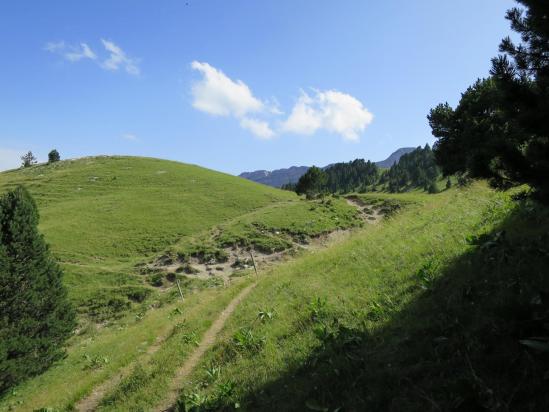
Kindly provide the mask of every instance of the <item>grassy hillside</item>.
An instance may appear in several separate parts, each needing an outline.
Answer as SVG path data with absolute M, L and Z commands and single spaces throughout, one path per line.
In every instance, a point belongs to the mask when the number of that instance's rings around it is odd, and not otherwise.
M 138 376 L 138 385 L 129 381 L 133 388 L 109 394 L 106 401 L 119 406 L 121 392 L 137 405 L 148 405 L 162 399 L 174 372 L 187 357 L 211 323 L 238 292 L 251 281 L 245 274 L 226 283 L 216 277 L 201 279 L 177 273 L 186 301 L 181 302 L 177 287 L 172 283 L 163 287 L 153 287 L 142 270 L 145 264 L 167 253 L 188 252 L 188 244 L 203 249 L 212 246 L 217 248 L 247 240 L 252 231 L 254 236 L 249 243 L 255 247 L 281 245 L 277 250 L 293 247 L 294 236 L 305 242 L 312 236 L 360 224 L 356 210 L 341 198 L 307 202 L 290 193 L 194 166 L 161 160 L 129 157 L 95 157 L 0 173 L 0 192 L 19 184 L 25 185 L 36 199 L 41 217 L 41 229 L 63 267 L 70 295 L 82 314 L 78 329 L 68 343 L 68 356 L 41 375 L 27 381 L 0 397 L 0 410 L 32 410 L 48 407 L 58 410 L 70 409 L 81 399 L 91 394 L 94 388 L 126 371 Z M 141 369 L 133 370 L 136 364 L 142 365 Z
M 410 201 L 405 210 L 383 224 L 359 233 L 345 243 L 278 267 L 266 276 L 229 321 L 222 340 L 205 358 L 190 380 L 181 397 L 180 406 L 210 410 L 239 407 L 244 410 L 499 410 L 541 410 L 548 407 L 549 399 L 540 386 L 549 369 L 544 340 L 549 312 L 547 268 L 549 264 L 549 253 L 546 247 L 549 219 L 548 211 L 536 205 L 511 201 L 507 195 L 492 192 L 482 185 L 477 184 L 467 190 L 456 189 L 429 196 L 415 193 L 395 195 L 362 195 L 366 202 L 376 202 L 378 197 Z
M 539 387 L 549 373 L 547 326 L 549 319 L 549 281 L 545 273 L 549 263 L 549 210 L 527 200 L 516 201 L 477 182 L 468 188 L 453 188 L 432 196 L 419 191 L 399 194 L 377 193 L 352 195 L 352 204 L 372 205 L 388 217 L 375 224 L 365 224 L 326 249 L 313 247 L 263 269 L 256 286 L 228 319 L 214 347 L 206 353 L 181 389 L 180 410 L 271 410 L 543 410 L 549 408 L 549 399 Z M 291 194 L 200 168 L 152 159 L 128 158 L 92 158 L 0 174 L 2 189 L 23 182 L 37 198 L 42 218 L 42 228 L 56 255 L 62 260 L 73 299 L 90 313 L 100 312 L 100 324 L 84 321 L 69 343 L 67 358 L 0 398 L 0 410 L 69 410 L 107 384 L 94 407 L 99 410 L 152 410 L 168 398 L 178 373 L 216 318 L 253 280 L 246 275 L 223 282 L 196 279 L 177 272 L 186 298 L 182 303 L 176 288 L 153 288 L 138 270 L 162 255 L 183 260 L 195 251 L 211 251 L 216 260 L 225 251 L 250 246 L 267 252 L 296 248 L 318 235 L 362 225 L 356 208 L 340 197 L 306 201 Z M 121 296 L 133 299 L 133 311 L 105 311 Z M 142 299 L 141 290 L 153 295 Z
M 98 290 L 108 288 L 136 287 L 142 283 L 134 268 L 135 264 L 155 255 L 182 238 L 205 230 L 226 220 L 277 202 L 295 200 L 294 195 L 228 175 L 195 166 L 157 159 L 129 157 L 92 157 L 0 173 L 0 192 L 19 184 L 25 185 L 37 201 L 41 217 L 40 227 L 57 258 L 63 263 L 66 281 L 73 299 L 80 304 L 96 296 Z

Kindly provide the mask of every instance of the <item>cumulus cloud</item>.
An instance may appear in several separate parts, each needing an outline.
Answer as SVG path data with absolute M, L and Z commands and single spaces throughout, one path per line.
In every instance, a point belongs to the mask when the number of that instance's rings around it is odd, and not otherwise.
M 58 42 L 50 42 L 46 44 L 45 49 L 47 51 L 61 55 L 65 59 L 71 62 L 75 62 L 79 61 L 83 59 L 89 59 L 94 60 L 98 57 L 89 46 L 85 43 L 81 43 L 77 46 L 68 45 L 63 41 Z
M 333 90 L 326 91 L 315 91 L 314 96 L 310 96 L 304 91 L 294 106 L 288 118 L 283 123 L 281 127 L 282 131 L 298 134 L 310 135 L 322 129 L 338 134 L 346 140 L 354 141 L 358 141 L 360 135 L 373 120 L 373 114 L 366 109 L 361 102 L 354 97 L 348 94 Z
M 261 100 L 254 95 L 249 87 L 242 80 L 233 80 L 220 70 L 204 62 L 193 61 L 190 66 L 203 76 L 193 84 L 191 90 L 193 100 L 192 105 L 197 109 L 212 115 L 232 117 L 238 119 L 240 126 L 260 138 L 269 139 L 281 133 L 289 133 L 305 135 L 311 135 L 322 130 L 340 135 L 344 140 L 353 141 L 358 141 L 362 132 L 373 120 L 373 116 L 358 99 L 348 94 L 335 90 L 320 91 L 316 90 L 310 95 L 302 91 L 301 95 L 285 120 L 278 123 L 278 127 L 274 131 L 266 117 L 272 120 L 273 116 L 280 116 L 284 114 L 276 98 Z
M 279 110 L 275 104 L 267 104 L 255 97 L 250 89 L 243 81 L 231 79 L 220 70 L 206 63 L 193 61 L 191 67 L 202 74 L 202 78 L 193 84 L 191 90 L 193 98 L 192 106 L 199 110 L 215 116 L 231 116 L 239 120 L 241 127 L 249 131 L 256 136 L 265 139 L 273 138 L 275 134 L 267 121 L 249 117 L 249 113 L 259 113 L 267 111 L 273 113 Z
M 261 138 L 265 139 L 269 139 L 275 136 L 275 132 L 271 128 L 268 122 L 246 117 L 243 117 L 240 122 L 241 127 L 249 131 L 255 135 Z
M 215 115 L 226 116 L 232 115 L 238 118 L 242 117 L 249 113 L 262 111 L 264 107 L 263 103 L 253 95 L 250 89 L 245 83 L 240 80 L 233 81 L 220 70 L 213 67 L 207 63 L 203 63 L 196 61 L 192 61 L 191 67 L 202 74 L 202 79 L 194 83 L 192 87 L 193 105 L 196 109 Z
M 110 54 L 110 55 L 101 65 L 104 69 L 113 71 L 117 71 L 121 66 L 125 69 L 128 74 L 135 75 L 140 75 L 140 70 L 137 61 L 127 56 L 127 54 L 117 45 L 113 42 L 105 39 L 100 39 L 104 47 Z

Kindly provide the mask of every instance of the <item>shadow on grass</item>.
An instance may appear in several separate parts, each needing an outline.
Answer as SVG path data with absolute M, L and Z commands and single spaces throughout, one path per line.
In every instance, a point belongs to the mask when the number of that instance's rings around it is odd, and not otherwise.
M 329 316 L 313 325 L 322 345 L 305 363 L 296 368 L 289 366 L 287 374 L 239 401 L 244 410 L 393 411 L 472 411 L 481 410 L 504 411 L 516 410 L 533 411 L 549 410 L 549 339 L 549 303 L 549 211 L 525 202 L 498 229 L 487 235 L 468 240 L 476 246 L 446 266 L 438 276 L 431 278 L 424 272 L 418 273 L 418 283 L 407 291 L 417 297 L 401 311 L 388 313 L 382 327 L 370 328 L 373 332 L 365 332 L 364 324 L 373 321 L 367 317 L 353 326 L 341 325 L 337 319 Z M 219 409 L 232 408 L 234 404 L 228 402 Z

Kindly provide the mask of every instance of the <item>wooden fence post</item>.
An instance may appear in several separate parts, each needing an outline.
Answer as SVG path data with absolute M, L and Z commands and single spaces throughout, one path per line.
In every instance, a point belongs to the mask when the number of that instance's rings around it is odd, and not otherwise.
M 176 283 L 181 297 L 182 301 L 184 301 L 184 297 L 181 289 L 179 279 L 176 278 Z
M 258 273 L 255 261 L 253 254 L 252 249 L 250 249 L 250 254 L 252 261 L 255 273 L 256 274 L 256 278 L 258 278 Z

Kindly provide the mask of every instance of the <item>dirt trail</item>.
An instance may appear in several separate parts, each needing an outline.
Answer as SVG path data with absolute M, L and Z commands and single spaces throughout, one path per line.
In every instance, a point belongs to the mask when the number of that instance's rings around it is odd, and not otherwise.
M 153 409 L 156 411 L 172 411 L 179 395 L 179 391 L 183 385 L 184 381 L 194 369 L 206 351 L 212 347 L 216 340 L 217 336 L 225 324 L 227 320 L 241 302 L 253 289 L 258 283 L 253 283 L 242 290 L 228 305 L 205 333 L 199 345 L 176 373 L 171 385 L 167 396 L 160 405 Z
M 159 411 L 172 411 L 184 381 L 191 373 L 207 350 L 211 348 L 215 342 L 217 336 L 224 326 L 227 320 L 241 302 L 253 289 L 257 285 L 257 281 L 243 289 L 228 305 L 221 313 L 204 335 L 199 345 L 176 373 L 166 397 L 154 410 Z M 130 374 L 136 362 L 132 362 L 95 388 L 89 395 L 76 403 L 75 410 L 82 412 L 91 412 L 96 410 L 102 400 L 110 389 L 118 385 L 124 378 Z M 247 252 L 233 249 L 230 253 L 230 260 L 224 264 L 206 265 L 200 265 L 193 261 L 199 269 L 200 277 L 206 278 L 210 276 L 221 275 L 228 281 L 227 273 L 236 259 L 244 260 Z M 363 202 L 356 198 L 346 198 L 347 203 L 357 209 L 361 214 L 361 219 L 370 224 L 377 224 L 384 216 L 376 208 Z M 307 245 L 299 245 L 306 250 L 324 248 L 333 243 L 343 240 L 351 231 L 347 230 L 337 230 L 314 239 Z M 160 337 L 149 347 L 147 351 L 138 361 L 143 361 L 155 354 L 165 341 L 167 334 Z M 278 253 L 264 256 L 256 252 L 256 261 L 266 264 L 272 264 L 283 258 L 284 253 Z M 177 264 L 163 266 L 168 272 L 176 272 Z M 212 270 L 211 266 L 216 267 L 217 271 Z
M 347 197 L 346 200 L 348 204 L 356 208 L 361 214 L 361 218 L 366 222 L 370 224 L 376 224 L 382 219 L 384 215 L 378 209 L 371 205 L 366 204 L 358 198 L 354 197 Z
M 173 412 L 175 404 L 186 379 L 193 371 L 206 351 L 212 347 L 216 341 L 216 338 L 224 326 L 227 320 L 239 305 L 253 289 L 257 285 L 257 281 L 244 289 L 234 298 L 213 323 L 204 335 L 199 345 L 177 372 L 171 384 L 168 394 L 161 404 L 157 405 L 154 411 L 169 412 Z M 317 249 L 324 248 L 331 244 L 341 241 L 347 237 L 351 232 L 351 230 L 337 230 L 319 237 L 308 245 L 302 246 L 306 249 Z M 369 223 L 374 224 L 383 218 L 383 214 L 373 207 L 369 205 L 362 204 L 359 200 L 347 199 L 347 202 L 358 209 L 361 213 L 362 218 Z
M 130 374 L 133 369 L 133 366 L 139 362 L 144 362 L 158 351 L 171 331 L 171 328 L 167 333 L 162 336 L 157 337 L 155 341 L 139 359 L 129 364 L 121 369 L 111 377 L 93 389 L 91 393 L 77 402 L 74 407 L 78 412 L 91 412 L 96 410 L 102 400 L 110 389 L 118 385 L 124 378 Z

